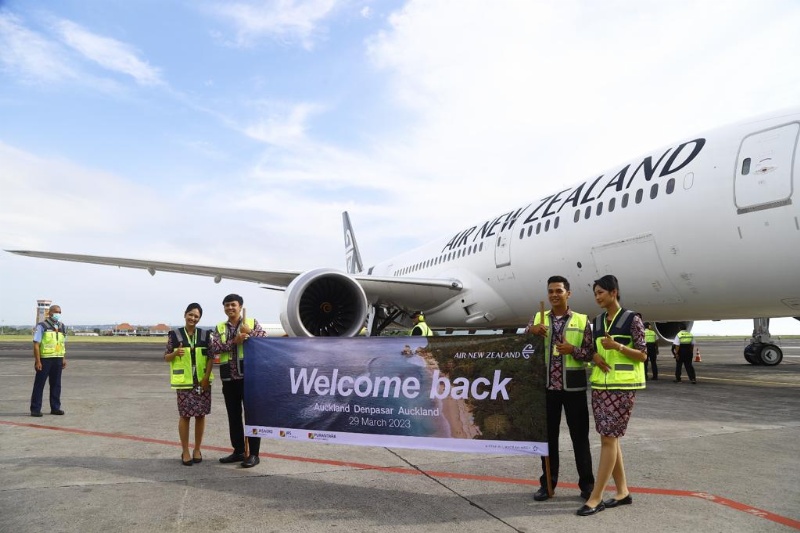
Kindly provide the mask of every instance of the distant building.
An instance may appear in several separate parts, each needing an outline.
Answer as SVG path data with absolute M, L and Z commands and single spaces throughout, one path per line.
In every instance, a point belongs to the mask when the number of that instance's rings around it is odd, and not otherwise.
M 112 328 L 112 336 L 135 336 L 137 332 L 135 328 L 128 323 L 122 323 L 117 325 Z
M 149 336 L 167 336 L 171 328 L 163 323 L 161 323 L 154 326 L 149 327 Z

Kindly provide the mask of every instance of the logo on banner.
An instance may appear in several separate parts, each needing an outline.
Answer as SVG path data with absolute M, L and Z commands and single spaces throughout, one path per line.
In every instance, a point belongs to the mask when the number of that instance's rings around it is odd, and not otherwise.
M 524 359 L 528 359 L 533 355 L 535 350 L 534 349 L 532 345 L 533 344 L 528 344 L 523 347 L 522 351 L 522 355 Z

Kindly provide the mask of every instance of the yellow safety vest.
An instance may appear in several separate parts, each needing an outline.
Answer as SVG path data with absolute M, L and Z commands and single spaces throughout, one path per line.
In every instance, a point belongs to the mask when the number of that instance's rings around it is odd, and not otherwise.
M 627 346 L 633 348 L 633 339 L 631 333 L 631 326 L 635 315 L 632 311 L 621 308 L 613 319 L 611 327 L 606 330 L 605 313 L 598 315 L 595 319 L 593 334 L 597 351 L 611 368 L 606 374 L 596 364 L 589 379 L 593 389 L 617 390 L 633 390 L 645 388 L 645 375 L 643 362 L 632 360 L 613 349 L 607 350 L 603 348 L 601 341 L 606 332 L 617 342 Z
M 231 379 L 226 369 L 225 371 L 223 365 L 227 365 L 231 358 L 231 357 L 235 357 L 240 375 L 243 374 L 243 370 L 244 348 L 242 343 L 236 346 L 236 353 L 235 355 L 230 352 L 222 352 L 219 354 L 220 376 L 223 381 L 228 381 Z M 222 322 L 217 325 L 217 331 L 219 335 L 221 344 L 225 344 L 227 341 L 227 322 Z M 255 319 L 249 318 L 245 320 L 245 324 L 251 329 L 255 328 Z
M 657 337 L 656 332 L 650 329 L 646 329 L 644 333 L 645 338 L 645 342 L 650 344 L 658 342 L 657 341 Z
M 427 324 L 425 321 L 421 321 L 412 328 L 409 333 L 409 336 L 411 336 L 416 328 L 420 328 L 422 336 L 433 336 L 433 332 L 431 328 Z
M 561 354 L 565 370 L 563 384 L 563 391 L 583 391 L 587 389 L 586 370 L 586 363 L 577 360 L 570 354 Z M 582 346 L 584 333 L 588 319 L 586 315 L 570 311 L 571 316 L 564 327 L 564 341 L 578 348 Z M 549 328 L 550 334 L 545 337 L 545 361 L 548 368 L 547 377 L 547 385 L 550 386 L 550 374 L 549 369 L 551 352 L 556 351 L 556 347 L 551 348 L 552 333 L 550 316 L 553 312 L 547 312 L 545 316 L 544 325 Z M 536 313 L 533 324 L 537 325 L 541 323 L 541 313 Z
M 210 364 L 207 352 L 208 338 L 208 331 L 197 328 L 194 336 L 190 338 L 186 333 L 185 328 L 173 330 L 179 343 L 184 344 L 184 355 L 180 357 L 176 356 L 170 363 L 170 384 L 173 389 L 191 389 L 199 384 L 206 371 L 207 365 Z M 213 373 L 209 378 L 209 383 L 213 382 Z
M 43 334 L 40 342 L 39 353 L 41 358 L 61 357 L 65 357 L 65 336 L 63 332 L 66 328 L 61 324 L 54 324 L 48 320 L 40 323 L 43 328 Z

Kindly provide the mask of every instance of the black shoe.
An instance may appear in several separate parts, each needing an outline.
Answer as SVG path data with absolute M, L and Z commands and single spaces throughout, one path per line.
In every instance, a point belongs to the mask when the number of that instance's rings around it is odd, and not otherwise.
M 183 459 L 183 454 L 181 454 L 181 461 L 184 466 L 193 466 L 193 462 L 191 458 L 188 461 L 184 460 Z
M 244 454 L 240 453 L 233 453 L 225 457 L 219 459 L 219 463 L 231 463 L 240 462 L 244 460 Z
M 680 378 L 677 378 L 673 380 L 673 382 L 678 383 L 682 381 Z
M 196 458 L 194 457 L 192 458 L 192 462 L 195 463 L 201 463 L 203 459 L 202 458 L 202 454 L 199 455 L 201 456 Z
M 40 412 L 35 412 L 33 411 L 29 414 L 33 417 L 41 417 L 44 415 Z
M 537 501 L 545 501 L 549 499 L 551 495 L 549 495 L 546 487 L 540 487 L 540 489 L 535 492 L 533 496 L 534 500 Z
M 592 490 L 587 490 L 585 491 L 581 491 L 580 494 L 581 499 L 582 499 L 585 501 L 589 499 L 591 495 Z
M 691 380 L 692 385 L 693 384 L 697 384 L 697 381 L 695 380 Z
M 51 410 L 51 414 L 54 415 L 64 415 L 65 413 L 66 412 L 60 409 L 53 409 L 55 410 Z
M 630 494 L 629 495 L 619 500 L 612 498 L 605 500 L 603 503 L 606 508 L 612 508 L 623 505 L 627 505 L 632 504 L 632 498 Z
M 604 510 L 606 505 L 601 501 L 596 507 L 591 507 L 584 505 L 575 513 L 579 516 L 587 516 L 595 514 Z
M 260 462 L 259 456 L 251 455 L 247 457 L 247 458 L 243 460 L 241 464 L 242 468 L 250 468 L 255 466 L 259 464 Z

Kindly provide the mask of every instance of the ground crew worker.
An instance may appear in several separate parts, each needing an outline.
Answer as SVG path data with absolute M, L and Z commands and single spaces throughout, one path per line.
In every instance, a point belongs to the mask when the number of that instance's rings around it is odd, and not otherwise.
M 164 357 L 165 361 L 170 362 L 170 386 L 176 391 L 179 416 L 179 436 L 182 447 L 181 461 L 184 467 L 203 462 L 201 449 L 205 427 L 205 417 L 210 413 L 212 400 L 211 390 L 213 359 L 209 358 L 207 350 L 210 331 L 196 327 L 202 316 L 202 307 L 197 303 L 189 303 L 184 314 L 185 326 L 181 328 L 175 328 L 169 332 Z M 189 442 L 190 420 L 195 417 L 195 428 L 194 449 L 189 452 Z
M 266 333 L 257 321 L 243 316 L 243 298 L 236 294 L 229 294 L 223 300 L 223 307 L 228 320 L 224 322 L 220 322 L 212 333 L 209 348 L 211 357 L 219 356 L 220 366 L 220 375 L 228 418 L 230 439 L 233 450 L 232 454 L 218 460 L 222 463 L 241 462 L 242 467 L 249 468 L 259 464 L 260 437 L 246 437 L 250 455 L 245 456 L 245 443 L 244 426 L 242 418 L 244 395 L 244 354 L 243 343 L 251 337 L 267 337 Z
M 658 380 L 658 368 L 657 364 L 658 346 L 658 337 L 649 321 L 644 324 L 646 329 L 644 333 L 647 352 L 647 359 L 644 364 L 645 378 L 647 381 L 648 365 L 652 365 L 652 380 Z
M 41 417 L 43 394 L 45 382 L 49 382 L 49 401 L 52 415 L 64 415 L 65 413 L 61 408 L 61 380 L 62 372 L 66 365 L 65 347 L 66 335 L 66 328 L 61 321 L 61 309 L 59 305 L 50 305 L 48 317 L 42 322 L 36 325 L 33 340 L 33 350 L 35 362 L 35 379 L 30 404 L 30 415 L 36 417 Z
M 411 314 L 411 318 L 414 323 L 414 327 L 410 331 L 409 335 L 414 336 L 433 336 L 433 331 L 427 324 L 421 311 L 416 311 Z
M 696 373 L 693 367 L 694 341 L 694 337 L 689 331 L 684 329 L 678 333 L 673 342 L 672 351 L 676 360 L 675 382 L 681 382 L 681 365 L 685 366 L 687 374 L 692 384 L 696 384 Z
M 608 274 L 595 281 L 593 288 L 596 302 L 604 311 L 595 318 L 593 332 L 596 350 L 593 359 L 593 368 L 590 378 L 592 389 L 592 404 L 596 429 L 601 438 L 601 452 L 594 490 L 587 501 L 576 513 L 580 516 L 589 516 L 608 508 L 632 504 L 633 500 L 628 487 L 621 447 L 619 439 L 624 436 L 634 406 L 636 390 L 645 388 L 644 367 L 646 344 L 644 338 L 644 326 L 640 316 L 632 310 L 622 308 L 619 302 L 620 292 L 617 277 Z M 606 485 L 613 476 L 616 495 L 604 501 L 603 496 Z
M 574 312 L 568 306 L 568 300 L 571 294 L 568 280 L 561 276 L 553 276 L 548 279 L 547 288 L 551 311 L 542 318 L 541 313 L 535 314 L 525 331 L 545 337 L 545 360 L 547 368 L 546 393 L 546 423 L 548 438 L 551 486 L 556 487 L 559 475 L 559 438 L 562 407 L 565 413 L 573 446 L 575 460 L 579 478 L 578 483 L 583 500 L 588 498 L 594 488 L 594 478 L 589 439 L 589 415 L 587 403 L 587 381 L 585 361 L 591 360 L 594 353 L 592 333 L 586 315 Z M 539 490 L 534 493 L 534 501 L 545 501 L 550 497 L 547 486 L 546 460 L 543 456 Z

